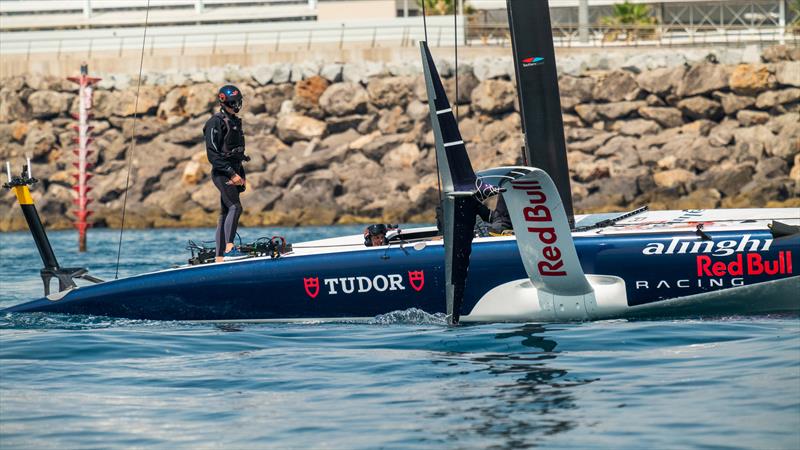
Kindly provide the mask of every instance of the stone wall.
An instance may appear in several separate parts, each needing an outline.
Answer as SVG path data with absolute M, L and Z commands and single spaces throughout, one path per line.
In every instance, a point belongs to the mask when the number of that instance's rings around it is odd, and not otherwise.
M 135 108 L 136 80 L 124 75 L 107 75 L 94 94 L 95 177 L 91 180 L 95 226 L 119 226 L 128 159 L 132 155 L 126 224 L 132 227 L 212 226 L 215 222 L 220 199 L 208 176 L 201 128 L 214 107 L 217 85 L 228 82 L 239 85 L 245 96 L 244 121 L 250 162 L 246 165 L 249 188 L 243 197 L 245 225 L 304 225 L 377 221 L 400 222 L 431 221 L 437 196 L 436 168 L 424 84 L 418 64 L 308 64 L 228 67 L 192 72 L 148 73 Z M 580 212 L 619 210 L 647 204 L 656 209 L 800 205 L 800 50 L 775 47 L 765 50 L 759 63 L 723 64 L 731 56 L 694 51 L 694 57 L 645 54 L 615 59 L 612 54 L 562 62 L 560 84 L 575 207 Z M 34 157 L 34 174 L 44 181 L 33 190 L 39 211 L 50 228 L 71 227 L 73 120 L 69 114 L 77 110 L 75 85 L 63 80 L 31 75 L 0 80 L 0 161 L 12 160 L 17 168 L 26 152 Z M 519 163 L 522 143 L 511 59 L 479 59 L 459 64 L 458 98 L 461 127 L 475 169 Z M 0 196 L 0 230 L 25 228 L 10 192 Z M 456 98 L 452 62 L 438 61 L 451 101 Z

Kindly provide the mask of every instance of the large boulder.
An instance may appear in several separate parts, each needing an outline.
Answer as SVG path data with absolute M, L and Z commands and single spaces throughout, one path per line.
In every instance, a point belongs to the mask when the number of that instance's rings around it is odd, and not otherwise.
M 46 90 L 42 91 L 37 91 L 31 94 L 28 98 L 28 104 L 33 118 L 44 119 L 55 117 L 60 115 L 68 110 L 70 100 L 72 96 L 69 94 Z
M 683 126 L 683 119 L 681 111 L 679 109 L 671 107 L 656 107 L 646 106 L 638 109 L 638 113 L 644 118 L 654 120 L 663 127 L 668 128 Z
M 597 80 L 593 90 L 593 96 L 595 100 L 607 101 L 609 102 L 630 101 L 637 98 L 640 90 L 633 76 L 630 72 L 621 70 L 613 70 L 615 71 L 605 72 L 600 75 Z
M 474 75 L 482 82 L 493 79 L 505 78 L 509 77 L 514 70 L 510 60 L 503 58 L 478 58 L 473 62 L 474 66 Z
M 131 116 L 135 113 L 138 115 L 150 114 L 155 113 L 160 103 L 162 95 L 162 88 L 159 86 L 150 86 L 144 85 L 140 87 L 140 92 L 137 101 L 136 88 L 120 91 L 96 91 L 94 97 L 94 112 L 96 116 L 101 118 L 108 117 L 113 115 L 123 117 Z
M 458 86 L 458 104 L 465 104 L 470 103 L 472 91 L 479 85 L 479 81 L 472 71 L 461 70 L 459 67 Z M 451 77 L 443 80 L 443 84 L 447 94 L 452 103 L 456 104 L 455 77 Z M 426 95 L 423 100 L 427 100 Z
M 145 198 L 144 204 L 157 207 L 161 209 L 168 215 L 177 218 L 192 208 L 196 208 L 197 204 L 191 201 L 191 197 L 188 191 L 181 189 L 157 190 Z
M 266 64 L 253 67 L 250 71 L 250 75 L 255 82 L 262 86 L 267 85 L 271 82 L 276 70 L 276 65 L 272 64 Z
M 371 103 L 379 108 L 383 108 L 397 106 L 405 106 L 411 97 L 413 89 L 414 77 L 377 77 L 371 79 L 367 85 L 367 89 Z
M 360 149 L 364 156 L 379 162 L 389 152 L 400 145 L 405 142 L 405 136 L 401 134 L 382 135 L 378 134 L 377 137 L 374 137 L 364 144 Z M 358 140 L 351 143 L 351 148 L 358 144 Z M 366 139 L 369 135 L 361 138 L 362 139 Z
M 385 154 L 381 160 L 381 165 L 389 169 L 402 169 L 411 168 L 421 155 L 421 152 L 416 144 L 412 143 L 402 143 L 391 151 Z
M 320 97 L 330 85 L 329 81 L 317 74 L 296 83 L 294 89 L 294 96 L 293 101 L 296 108 L 300 110 L 312 110 L 319 107 L 319 101 Z
M 765 62 L 769 63 L 773 63 L 781 61 L 786 61 L 791 60 L 789 49 L 786 45 L 776 45 L 764 48 L 761 54 L 761 59 Z
M 343 116 L 365 112 L 369 98 L 369 94 L 360 84 L 351 82 L 345 82 L 331 84 L 319 98 L 319 103 L 323 110 L 329 114 L 337 116 Z
M 310 140 L 314 138 L 320 138 L 325 134 L 326 126 L 325 122 L 312 118 L 295 114 L 288 114 L 280 117 L 276 125 L 277 133 L 281 140 L 288 143 L 300 140 Z
M 471 93 L 472 102 L 472 106 L 476 111 L 487 114 L 498 114 L 514 110 L 514 104 L 516 97 L 516 90 L 511 82 L 503 80 L 487 80 L 480 83 Z
M 22 101 L 17 91 L 5 88 L 0 90 L 0 122 L 6 123 L 16 120 L 26 120 L 29 116 L 28 109 Z
M 331 63 L 323 65 L 320 71 L 320 75 L 331 83 L 334 83 L 342 81 L 343 64 L 339 63 Z
M 763 125 L 752 126 L 754 127 L 740 128 L 736 128 L 733 132 L 737 152 L 743 155 L 749 155 L 752 159 L 757 161 L 762 157 L 764 153 L 771 153 L 775 144 L 776 139 L 770 129 Z
M 46 122 L 32 122 L 24 142 L 24 149 L 26 153 L 30 153 L 35 161 L 44 163 L 44 159 L 56 145 L 56 137 L 51 124 Z
M 719 103 L 701 96 L 696 96 L 694 97 L 684 99 L 678 102 L 677 106 L 685 115 L 693 119 L 719 119 L 723 114 L 721 106 Z
M 726 115 L 732 115 L 740 110 L 745 109 L 755 104 L 755 98 L 751 96 L 741 96 L 731 93 L 725 93 L 717 91 L 718 92 L 714 92 L 713 97 L 721 103 L 723 110 Z
M 725 120 L 717 126 L 711 129 L 708 136 L 709 142 L 711 145 L 720 146 L 724 146 L 729 144 L 733 138 L 733 133 L 735 129 L 739 127 L 738 121 L 732 120 Z
M 767 66 L 762 64 L 739 64 L 733 71 L 730 76 L 730 87 L 735 93 L 745 95 L 753 95 L 768 90 L 775 86 L 775 77 L 770 72 Z
M 381 112 L 377 125 L 378 129 L 385 134 L 393 134 L 410 131 L 413 126 L 413 122 L 404 112 L 402 107 L 398 106 Z
M 713 91 L 726 89 L 729 85 L 730 71 L 729 66 L 710 63 L 700 63 L 693 66 L 684 73 L 676 92 L 679 97 L 684 97 L 698 95 L 708 93 Z
M 184 87 L 176 87 L 168 92 L 159 106 L 156 114 L 159 119 L 166 120 L 178 117 L 182 117 L 186 116 L 185 106 L 188 89 Z
M 755 171 L 753 166 L 749 164 L 724 163 L 719 165 L 714 166 L 697 178 L 696 185 L 699 188 L 714 188 L 724 195 L 729 197 L 738 194 L 744 186 L 751 181 Z
M 664 95 L 675 92 L 682 80 L 686 69 L 682 66 L 676 66 L 678 67 L 660 68 L 643 72 L 636 76 L 636 81 L 638 86 L 648 92 L 658 95 Z
M 769 121 L 770 117 L 769 113 L 761 111 L 741 110 L 736 115 L 737 121 L 745 127 L 753 125 L 765 124 Z
M 800 61 L 788 61 L 776 64 L 775 76 L 778 83 L 782 85 L 786 85 L 800 87 Z
M 676 169 L 672 169 L 656 173 L 653 176 L 656 185 L 663 188 L 671 188 L 683 185 L 692 181 L 695 177 L 694 173 L 683 169 L 678 168 Z
M 193 192 L 190 197 L 192 200 L 206 211 L 214 211 L 219 209 L 220 201 L 220 194 L 213 183 L 207 182 L 209 183 L 203 183 L 199 185 L 200 187 Z
M 595 80 L 590 77 L 577 77 L 566 75 L 559 77 L 558 83 L 560 95 L 563 97 L 568 97 L 575 98 L 579 103 L 591 101 L 593 98 L 593 91 L 595 87 Z
M 604 104 L 589 104 L 576 106 L 575 109 L 578 114 L 585 122 L 592 123 L 598 120 L 616 120 L 627 116 L 641 108 L 647 106 L 646 101 L 626 101 Z
M 287 100 L 292 100 L 294 93 L 294 89 L 292 84 L 286 83 L 281 84 L 273 84 L 257 88 L 256 93 L 261 99 L 264 105 L 265 110 L 267 114 L 274 115 L 278 114 L 281 109 L 282 104 Z
M 217 101 L 216 92 L 217 88 L 213 85 L 209 83 L 203 83 L 201 84 L 195 84 L 191 85 L 186 88 L 186 96 L 182 107 L 185 114 L 194 117 L 207 114 L 213 109 Z
M 800 88 L 789 88 L 781 90 L 774 90 L 765 92 L 759 95 L 756 100 L 755 106 L 760 109 L 768 109 L 780 105 L 795 102 L 800 100 Z
M 620 133 L 624 135 L 635 136 L 640 136 L 648 134 L 656 134 L 660 132 L 661 128 L 658 123 L 652 120 L 640 119 L 634 119 L 630 120 L 623 120 L 617 121 L 612 124 L 612 130 Z

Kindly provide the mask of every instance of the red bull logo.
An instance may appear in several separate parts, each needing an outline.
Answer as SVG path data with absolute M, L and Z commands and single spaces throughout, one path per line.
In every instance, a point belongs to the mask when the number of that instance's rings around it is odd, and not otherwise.
M 512 183 L 513 189 L 526 191 L 530 206 L 523 207 L 522 212 L 525 222 L 529 224 L 527 231 L 533 234 L 544 246 L 541 253 L 545 260 L 538 262 L 537 267 L 539 274 L 543 276 L 566 276 L 568 272 L 564 271 L 564 263 L 562 259 L 562 253 L 558 245 L 558 238 L 553 223 L 551 210 L 547 205 L 547 197 L 539 182 L 535 181 L 516 181 Z
M 752 275 L 752 276 L 765 275 L 784 275 L 793 273 L 792 260 L 792 251 L 780 251 L 777 258 L 770 260 L 757 253 L 737 254 L 733 261 L 728 262 L 718 261 L 712 261 L 711 257 L 707 255 L 700 255 L 696 257 L 697 277 L 713 277 Z

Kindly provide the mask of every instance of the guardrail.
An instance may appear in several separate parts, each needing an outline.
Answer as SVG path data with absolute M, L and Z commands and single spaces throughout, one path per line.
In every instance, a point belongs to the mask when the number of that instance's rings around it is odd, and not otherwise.
M 715 45 L 735 45 L 781 43 L 800 43 L 800 24 L 792 24 L 784 27 L 774 26 L 757 26 L 753 27 L 725 25 L 656 25 L 634 26 L 613 26 L 593 25 L 586 28 L 588 40 L 583 42 L 580 38 L 581 25 L 575 24 L 560 24 L 553 27 L 554 44 L 558 47 L 570 48 L 593 47 L 659 47 Z M 510 45 L 510 35 L 507 24 L 487 25 L 467 25 L 467 45 Z
M 320 25 L 309 26 L 308 22 L 271 24 L 269 30 L 264 30 L 264 24 L 243 24 L 236 29 L 205 27 L 172 27 L 148 30 L 145 48 L 151 55 L 158 49 L 171 49 L 181 55 L 200 50 L 203 54 L 234 53 L 245 53 L 254 48 L 276 51 L 309 49 L 322 44 L 343 48 L 407 47 L 415 44 L 424 37 L 422 24 L 412 19 L 398 19 L 389 24 L 324 26 Z M 590 26 L 588 42 L 580 42 L 578 25 L 561 25 L 553 28 L 554 42 L 557 47 L 571 48 L 588 47 L 652 47 L 789 43 L 800 44 L 800 27 L 792 26 L 787 27 L 675 26 L 616 27 L 602 26 Z M 140 50 L 142 46 L 142 28 L 134 29 L 116 29 L 113 36 L 104 30 L 88 30 L 84 32 L 37 33 L 0 33 L 0 54 L 15 54 L 52 53 L 60 57 L 64 53 L 85 53 L 89 57 L 98 52 L 116 52 L 121 56 L 124 51 L 130 49 Z M 510 37 L 507 26 L 467 25 L 466 30 L 459 28 L 460 45 L 473 46 L 510 46 Z M 453 46 L 454 31 L 451 19 L 438 17 L 429 19 L 428 26 L 429 43 L 433 46 Z

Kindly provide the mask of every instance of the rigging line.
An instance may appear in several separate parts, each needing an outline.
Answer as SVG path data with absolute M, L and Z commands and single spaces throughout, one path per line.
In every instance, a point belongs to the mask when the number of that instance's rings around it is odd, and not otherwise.
M 439 169 L 439 164 L 438 155 L 434 147 L 434 153 L 437 171 L 437 187 L 438 195 L 440 206 L 443 199 L 442 193 L 440 172 Z M 427 0 L 422 0 L 423 24 L 424 30 L 425 44 L 428 48 L 428 35 L 427 30 L 426 11 L 426 7 L 425 5 Z M 427 51 L 430 51 L 429 47 Z
M 136 121 L 138 113 L 138 106 L 140 90 L 142 78 L 143 58 L 144 56 L 149 15 L 150 0 L 147 0 L 141 52 L 140 57 L 139 76 L 137 82 L 137 86 L 134 107 L 134 112 L 132 122 L 130 151 L 128 157 L 128 163 L 123 203 L 120 231 L 118 245 L 118 251 L 116 263 L 115 275 L 114 279 L 118 279 L 122 241 L 124 229 L 126 208 L 133 155 L 135 151 L 136 141 L 135 137 Z
M 456 123 L 458 126 L 459 118 L 459 97 L 458 74 L 458 28 L 457 19 L 458 9 L 458 5 L 455 0 L 453 0 L 453 4 L 454 32 L 454 42 L 455 64 L 455 115 Z

